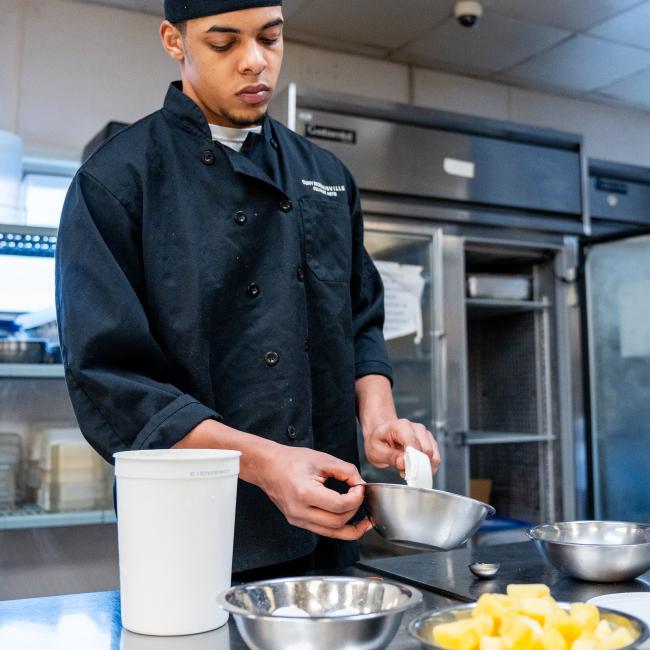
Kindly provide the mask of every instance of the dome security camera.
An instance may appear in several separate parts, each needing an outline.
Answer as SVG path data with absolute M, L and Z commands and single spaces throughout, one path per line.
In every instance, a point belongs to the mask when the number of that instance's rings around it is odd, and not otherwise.
M 469 28 L 475 27 L 478 23 L 483 13 L 482 5 L 478 1 L 472 0 L 458 0 L 454 7 L 454 14 L 459 24 L 464 27 Z

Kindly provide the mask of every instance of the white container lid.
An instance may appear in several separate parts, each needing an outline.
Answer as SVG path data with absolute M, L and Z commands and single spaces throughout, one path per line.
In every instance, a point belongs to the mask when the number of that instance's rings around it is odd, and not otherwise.
M 207 449 L 157 449 L 155 450 L 141 450 L 117 452 L 113 456 L 115 460 L 115 476 L 119 478 L 148 479 L 211 479 L 238 475 L 241 452 L 233 450 Z

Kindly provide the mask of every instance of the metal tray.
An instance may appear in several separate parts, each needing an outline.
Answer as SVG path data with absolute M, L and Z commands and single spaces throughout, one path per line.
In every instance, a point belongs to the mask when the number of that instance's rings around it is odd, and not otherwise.
M 500 300 L 529 300 L 531 296 L 531 286 L 530 279 L 524 276 L 486 274 L 472 274 L 467 276 L 467 294 L 469 298 L 482 298 Z

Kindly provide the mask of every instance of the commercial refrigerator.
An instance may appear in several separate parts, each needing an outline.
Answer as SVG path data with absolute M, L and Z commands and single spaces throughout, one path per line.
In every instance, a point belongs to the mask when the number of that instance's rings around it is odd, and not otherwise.
M 587 424 L 590 433 L 586 457 L 592 468 L 592 494 L 595 518 L 650 521 L 650 475 L 647 468 L 650 457 L 650 283 L 650 170 L 592 159 L 589 163 L 589 189 L 592 235 L 582 243 L 581 267 L 584 271 L 583 300 L 589 382 Z
M 274 107 L 274 112 L 293 129 L 336 154 L 349 167 L 361 190 L 365 223 L 365 245 L 381 272 L 386 292 L 386 323 L 384 331 L 395 373 L 394 394 L 399 415 L 425 424 L 437 439 L 443 460 L 434 486 L 450 491 L 489 499 L 502 517 L 534 523 L 575 517 L 578 506 L 575 453 L 575 422 L 581 419 L 581 369 L 580 346 L 568 343 L 579 327 L 576 274 L 580 236 L 585 232 L 584 161 L 580 136 L 457 115 L 410 106 L 327 93 L 293 85 Z M 371 480 L 400 480 L 397 474 L 363 465 L 364 475 Z

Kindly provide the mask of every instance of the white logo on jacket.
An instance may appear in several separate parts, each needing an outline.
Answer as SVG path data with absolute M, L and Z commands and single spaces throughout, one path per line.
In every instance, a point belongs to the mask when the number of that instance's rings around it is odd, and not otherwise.
M 325 185 L 315 180 L 310 180 L 302 179 L 302 184 L 310 188 L 314 191 L 330 197 L 337 197 L 341 193 L 346 191 L 345 185 Z

